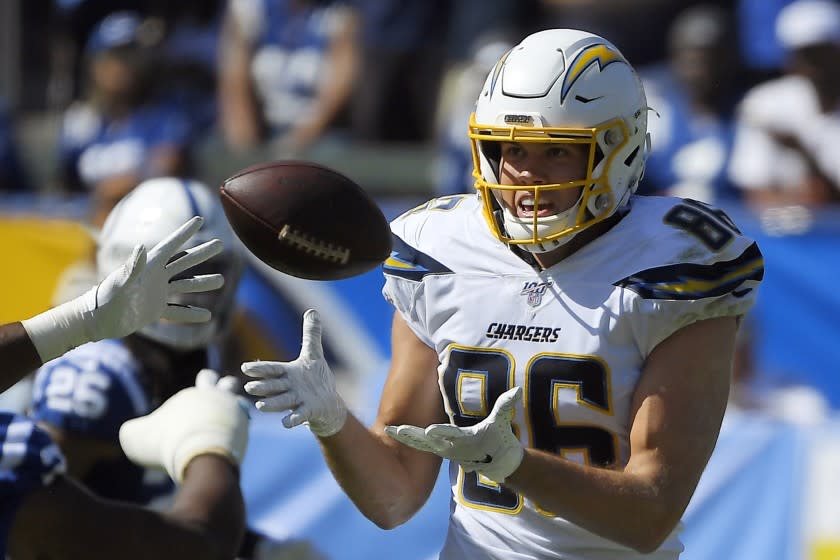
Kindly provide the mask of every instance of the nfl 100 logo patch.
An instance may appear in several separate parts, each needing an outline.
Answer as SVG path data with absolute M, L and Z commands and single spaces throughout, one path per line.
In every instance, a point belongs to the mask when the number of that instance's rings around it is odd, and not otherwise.
M 530 306 L 535 307 L 541 304 L 543 296 L 552 283 L 550 280 L 546 282 L 525 282 L 520 294 L 527 296 L 527 302 Z

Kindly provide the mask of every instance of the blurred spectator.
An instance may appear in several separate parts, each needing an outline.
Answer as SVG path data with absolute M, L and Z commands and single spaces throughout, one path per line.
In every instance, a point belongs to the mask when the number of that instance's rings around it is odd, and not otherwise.
M 139 11 L 149 0 L 49 0 L 53 5 L 50 14 L 48 31 L 50 67 L 46 90 L 46 98 L 48 109 L 64 110 L 76 99 L 80 96 L 85 71 L 83 67 L 84 49 L 90 36 L 97 24 L 110 14 L 119 11 Z
M 714 204 L 740 198 L 740 191 L 730 183 L 726 172 L 734 138 L 734 109 L 744 92 L 743 74 L 737 51 L 732 48 L 735 35 L 735 23 L 730 13 L 714 5 L 703 4 L 686 9 L 672 23 L 667 36 L 668 56 L 666 64 L 642 73 L 650 107 L 657 113 L 649 118 L 652 141 L 652 150 L 640 190 L 641 194 L 666 194 L 690 198 Z
M 24 168 L 20 160 L 15 133 L 15 128 L 11 117 L 4 102 L 0 99 L 0 192 L 31 192 L 31 188 Z
M 450 11 L 450 3 L 446 0 L 353 0 L 359 8 L 362 24 L 362 66 L 353 99 L 350 116 L 353 133 L 359 140 L 386 142 L 423 142 L 432 139 L 437 98 L 446 59 Z
M 780 78 L 758 85 L 748 93 L 739 110 L 738 127 L 730 171 L 732 180 L 745 191 L 749 201 L 760 206 L 801 204 L 814 206 L 840 200 L 840 160 L 837 156 L 837 147 L 840 143 L 840 19 L 840 4 L 830 0 L 798 0 L 782 10 L 777 21 L 777 36 L 788 52 L 786 73 Z
M 635 66 L 650 64 L 660 61 L 664 58 L 666 31 L 669 23 L 679 11 L 697 2 L 689 0 L 541 0 L 545 16 L 541 24 L 541 28 L 562 27 L 581 29 L 607 37 L 619 48 L 627 59 Z
M 475 42 L 472 55 L 468 62 L 455 68 L 448 74 L 447 85 L 442 89 L 438 120 L 440 124 L 439 151 L 434 183 L 436 196 L 441 196 L 460 193 L 474 192 L 473 163 L 470 139 L 467 133 L 469 120 L 479 94 L 490 71 L 503 54 L 517 43 L 513 36 L 503 32 L 491 32 L 479 37 Z
M 737 6 L 737 14 L 741 51 L 745 65 L 752 72 L 763 76 L 767 79 L 778 76 L 783 66 L 785 52 L 776 35 L 775 28 L 776 20 L 781 10 L 794 0 L 739 0 Z
M 448 49 L 445 61 L 457 67 L 461 64 L 471 65 L 478 45 L 487 42 L 488 37 L 503 32 L 518 40 L 543 24 L 541 8 L 541 0 L 451 0 L 448 9 L 450 13 L 447 36 L 448 40 Z
M 163 58 L 156 66 L 157 89 L 179 101 L 197 121 L 198 129 L 205 129 L 215 122 L 216 70 L 218 63 L 217 46 L 225 0 L 181 0 L 177 3 L 166 0 L 50 0 L 54 4 L 49 26 L 51 66 L 47 89 L 48 107 L 63 110 L 81 94 L 80 88 L 84 71 L 82 67 L 84 48 L 97 25 L 110 14 L 122 11 L 131 11 L 148 20 L 148 24 L 160 25 L 161 38 L 160 50 Z
M 193 136 L 197 141 L 216 125 L 218 110 L 217 96 L 219 49 L 223 16 L 225 11 L 225 0 L 203 0 L 171 3 L 158 9 L 165 31 L 160 47 L 163 65 L 163 76 L 158 76 L 160 83 L 158 87 L 159 94 L 163 99 L 170 100 L 189 118 Z
M 73 104 L 65 113 L 60 138 L 60 178 L 64 190 L 90 191 L 94 196 L 93 223 L 99 226 L 111 207 L 143 179 L 164 175 L 181 175 L 188 166 L 188 140 L 190 128 L 186 118 L 174 107 L 155 101 L 152 96 L 151 66 L 156 62 L 153 47 L 160 39 L 160 28 L 146 27 L 139 15 L 129 12 L 117 12 L 105 18 L 95 29 L 86 46 L 88 78 L 84 100 Z
M 280 154 L 299 153 L 323 137 L 332 125 L 349 98 L 357 72 L 356 14 L 345 2 L 326 0 L 231 0 L 223 31 L 220 74 L 221 115 L 225 136 L 230 145 L 239 148 L 247 148 L 267 140 L 274 141 Z
M 466 132 L 475 101 L 488 74 L 498 59 L 524 35 L 530 33 L 540 14 L 538 0 L 460 0 L 451 3 L 451 19 L 448 32 L 449 47 L 436 108 L 435 140 L 438 153 L 433 179 L 434 192 L 438 196 L 474 191 L 471 145 Z

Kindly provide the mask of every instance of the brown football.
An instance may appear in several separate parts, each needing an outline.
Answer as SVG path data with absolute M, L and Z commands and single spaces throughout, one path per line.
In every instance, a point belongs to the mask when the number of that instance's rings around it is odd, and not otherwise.
M 256 165 L 243 169 L 224 181 L 220 189 L 221 202 L 231 227 L 246 247 L 263 262 L 280 271 L 301 278 L 317 280 L 334 280 L 358 275 L 378 266 L 389 256 L 391 249 L 391 234 L 389 225 L 381 210 L 364 189 L 343 174 L 316 163 L 300 161 L 276 161 Z

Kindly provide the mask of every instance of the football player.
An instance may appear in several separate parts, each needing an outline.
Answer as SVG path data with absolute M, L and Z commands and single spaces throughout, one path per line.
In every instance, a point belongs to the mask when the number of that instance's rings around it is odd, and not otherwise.
M 122 339 L 107 339 L 75 349 L 44 365 L 36 374 L 30 413 L 58 444 L 66 457 L 69 473 L 100 497 L 147 505 L 169 498 L 173 481 L 157 472 L 150 472 L 128 460 L 119 445 L 118 432 L 122 422 L 148 413 L 173 394 L 191 384 L 197 373 L 205 368 L 220 369 L 220 340 L 226 336 L 234 304 L 234 297 L 243 263 L 240 247 L 229 226 L 217 196 L 205 185 L 196 181 L 173 178 L 155 178 L 143 182 L 118 204 L 108 217 L 100 234 L 97 252 L 97 269 L 104 272 L 123 259 L 137 239 L 152 245 L 184 217 L 195 214 L 203 217 L 205 223 L 195 236 L 200 240 L 215 238 L 223 240 L 224 250 L 201 266 L 208 271 L 222 271 L 226 281 L 223 289 L 201 294 L 185 294 L 174 301 L 178 304 L 208 308 L 212 314 L 211 320 L 198 324 L 178 324 L 164 319 L 155 322 Z M 244 539 L 240 557 L 261 559 L 282 558 L 289 550 L 299 552 L 308 546 L 301 542 L 278 542 L 249 530 Z
M 396 308 L 392 329 L 392 361 L 375 422 L 369 429 L 347 412 L 321 348 L 319 318 L 313 309 L 303 315 L 303 351 L 295 362 L 244 362 L 242 371 L 258 379 L 245 385 L 263 411 L 291 411 L 282 418 L 286 428 L 305 423 L 319 439 L 329 467 L 361 512 L 382 528 L 403 524 L 424 504 L 433 488 L 443 458 L 449 460 L 452 508 L 440 559 L 556 559 L 677 558 L 681 552 L 680 519 L 714 447 L 727 401 L 738 319 L 752 306 L 764 270 L 761 252 L 721 211 L 687 199 L 634 196 L 649 149 L 646 97 L 636 72 L 613 44 L 599 36 L 577 30 L 555 29 L 531 34 L 502 57 L 486 79 L 469 126 L 477 193 L 434 199 L 393 221 L 394 251 L 384 265 L 384 295 Z
M 229 390 L 230 382 L 217 386 L 215 377 L 206 373 L 196 380 L 199 386 L 181 391 L 151 415 L 127 424 L 119 435 L 129 457 L 149 467 L 166 468 L 182 485 L 171 510 L 159 513 L 96 498 L 65 474 L 65 459 L 47 434 L 29 418 L 9 413 L 0 414 L 0 557 L 90 559 L 135 558 L 230 558 L 241 540 L 244 521 L 244 507 L 237 474 L 247 444 L 248 414 Z M 135 245 L 129 256 L 98 285 L 77 298 L 27 320 L 0 326 L 0 361 L 3 365 L 1 384 L 6 388 L 41 364 L 85 342 L 126 335 L 164 316 L 169 321 L 202 323 L 210 318 L 210 310 L 174 303 L 175 294 L 216 290 L 224 284 L 221 274 L 200 275 L 189 269 L 210 259 L 222 250 L 222 242 L 215 238 L 182 252 L 182 247 L 200 228 L 204 219 L 196 215 L 148 251 L 143 245 Z

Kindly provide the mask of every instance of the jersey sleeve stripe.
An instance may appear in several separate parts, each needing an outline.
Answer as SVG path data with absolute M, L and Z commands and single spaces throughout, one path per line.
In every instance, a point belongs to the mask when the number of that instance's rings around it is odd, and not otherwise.
M 683 263 L 658 267 L 642 271 L 618 281 L 613 285 L 631 290 L 646 299 L 687 300 L 721 296 L 734 290 L 748 280 L 759 281 L 763 278 L 764 268 L 764 260 L 757 246 L 754 242 L 739 256 L 733 260 L 716 262 L 711 264 L 693 264 Z
M 386 275 L 403 278 L 414 281 L 420 281 L 428 274 L 451 274 L 451 270 L 430 256 L 409 245 L 398 236 L 393 234 L 393 248 L 390 255 L 383 264 L 383 270 Z

